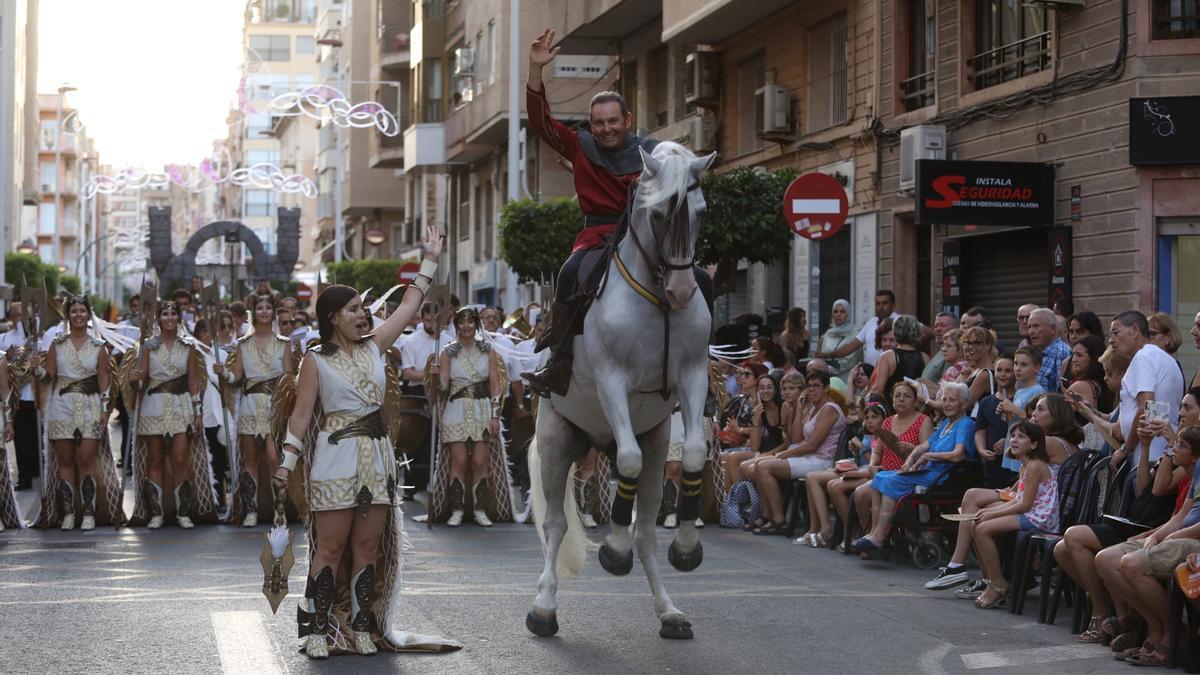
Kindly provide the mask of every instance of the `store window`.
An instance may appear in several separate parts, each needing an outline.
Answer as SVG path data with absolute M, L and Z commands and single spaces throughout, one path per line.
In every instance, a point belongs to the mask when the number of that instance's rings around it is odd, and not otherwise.
M 968 57 L 974 88 L 982 89 L 1048 69 L 1051 57 L 1048 9 L 1020 0 L 974 0 L 974 54 Z
M 1183 345 L 1176 355 L 1189 379 L 1200 365 L 1200 352 L 1187 334 L 1194 322 L 1196 313 L 1200 311 L 1200 218 L 1180 221 L 1160 221 L 1157 258 L 1157 310 L 1170 314 L 1185 334 Z
M 1152 15 L 1152 39 L 1157 40 L 1195 38 L 1200 37 L 1200 0 L 1153 0 Z

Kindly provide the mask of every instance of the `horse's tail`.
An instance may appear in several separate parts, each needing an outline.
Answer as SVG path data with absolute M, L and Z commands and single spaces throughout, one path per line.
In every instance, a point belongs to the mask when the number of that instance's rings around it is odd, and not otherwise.
M 556 571 L 559 581 L 567 580 L 581 574 L 586 562 L 586 542 L 579 519 L 574 487 L 576 468 L 573 463 L 565 485 L 564 506 L 566 529 L 557 557 Z M 543 527 L 547 505 L 541 470 L 541 460 L 536 437 L 530 444 L 528 452 L 528 461 L 531 489 L 534 524 L 545 552 L 547 544 L 546 537 Z

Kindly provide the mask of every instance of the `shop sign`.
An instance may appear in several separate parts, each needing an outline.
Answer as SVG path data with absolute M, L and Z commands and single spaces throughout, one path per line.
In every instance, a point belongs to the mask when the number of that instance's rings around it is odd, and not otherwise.
M 961 313 L 961 294 L 960 279 L 961 253 L 961 241 L 954 239 L 947 239 L 943 241 L 942 254 L 942 276 L 941 311 L 951 313 L 957 316 Z
M 1038 163 L 933 160 L 918 160 L 916 164 L 916 223 L 924 225 L 936 224 L 957 225 L 1052 225 L 1054 221 L 1055 177 L 1053 165 Z
M 1053 229 L 1049 238 L 1050 276 L 1050 291 L 1049 306 L 1053 307 L 1055 302 L 1061 299 L 1068 299 L 1072 297 L 1071 277 L 1072 273 L 1072 247 L 1071 228 L 1067 227 Z
M 1190 122 L 1200 118 L 1200 95 L 1171 97 L 1131 98 L 1129 104 L 1129 164 L 1134 165 L 1177 164 L 1200 164 L 1200 127 Z

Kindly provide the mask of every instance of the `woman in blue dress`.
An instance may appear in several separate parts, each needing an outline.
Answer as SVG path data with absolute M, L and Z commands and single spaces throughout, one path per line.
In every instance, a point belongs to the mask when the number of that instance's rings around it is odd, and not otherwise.
M 964 414 L 969 393 L 966 385 L 959 383 L 944 383 L 941 387 L 944 417 L 928 440 L 915 448 L 898 471 L 881 471 L 870 482 L 872 507 L 879 506 L 879 516 L 871 532 L 854 542 L 854 547 L 860 551 L 871 551 L 880 547 L 886 538 L 898 502 L 919 487 L 932 487 L 943 483 L 954 465 L 974 456 L 974 421 Z

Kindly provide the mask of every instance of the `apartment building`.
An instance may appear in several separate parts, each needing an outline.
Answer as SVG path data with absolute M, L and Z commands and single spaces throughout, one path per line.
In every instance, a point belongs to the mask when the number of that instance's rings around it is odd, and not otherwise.
M 39 185 L 35 185 L 38 160 L 36 152 L 39 129 L 36 83 L 37 57 L 37 0 L 0 0 L 0 71 L 6 74 L 0 81 L 0 253 L 14 249 L 22 239 L 21 224 L 25 218 L 25 211 L 35 211 L 40 198 Z M 0 261 L 0 281 L 3 281 L 3 263 Z
M 740 263 L 729 292 L 717 298 L 717 321 L 726 321 L 745 312 L 755 312 L 777 323 L 790 306 L 806 307 L 814 328 L 827 326 L 834 299 L 850 299 L 858 321 L 870 316 L 876 276 L 877 201 L 877 162 L 872 128 L 877 80 L 879 18 L 877 0 L 845 0 L 790 2 L 783 0 L 693 2 L 689 0 L 560 0 L 553 3 L 563 53 L 607 53 L 618 59 L 618 89 L 630 101 L 638 130 L 658 139 L 680 141 L 696 152 L 718 151 L 714 172 L 725 172 L 738 167 L 793 168 L 800 173 L 821 172 L 835 177 L 845 188 L 850 211 L 847 223 L 838 234 L 820 242 L 796 237 L 774 265 Z
M 1188 327 L 1200 305 L 1200 137 L 1182 121 L 1200 115 L 1200 17 L 1195 3 L 1089 0 L 1085 6 L 994 0 L 884 0 L 881 4 L 881 139 L 882 175 L 879 260 L 880 284 L 896 288 L 901 309 L 919 309 L 924 319 L 935 309 L 984 305 L 1007 331 L 1018 304 L 1067 297 L 1105 318 L 1129 307 L 1170 313 Z M 1200 360 L 1187 339 L 1181 358 L 1189 373 Z M 1016 335 L 1001 333 L 1010 345 Z
M 71 103 L 70 88 L 63 87 L 54 94 L 38 94 L 39 133 L 37 146 L 37 217 L 35 226 L 21 232 L 21 243 L 32 247 L 43 261 L 55 264 L 73 275 L 86 245 L 96 236 L 97 214 L 93 204 L 82 198 L 83 187 L 97 171 L 98 159 L 93 140 L 89 138 L 80 113 Z
M 302 117 L 282 116 L 275 119 L 274 133 L 280 149 L 279 167 L 286 175 L 302 175 L 315 183 L 318 129 L 313 121 Z M 315 252 L 322 233 L 317 222 L 317 197 L 311 197 L 301 193 L 294 192 L 277 194 L 279 208 L 300 208 L 300 226 L 299 257 L 294 269 L 297 279 L 315 284 L 322 262 Z

